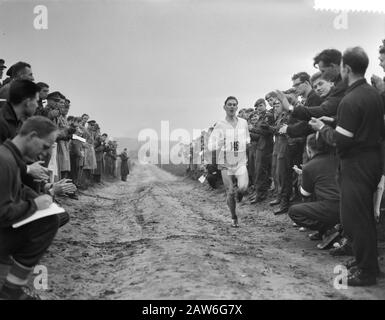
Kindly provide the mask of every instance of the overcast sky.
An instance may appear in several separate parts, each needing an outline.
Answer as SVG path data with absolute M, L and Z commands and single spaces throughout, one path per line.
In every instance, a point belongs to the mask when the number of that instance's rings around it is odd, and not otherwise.
M 371 61 L 368 76 L 374 73 L 382 76 L 382 71 L 378 65 L 378 48 L 385 34 L 385 14 L 348 13 L 348 30 L 336 30 L 332 24 L 337 13 L 313 10 L 313 0 L 273 1 L 243 0 L 128 0 L 92 1 L 0 1 L 0 58 L 5 58 L 7 67 L 20 60 L 31 63 L 36 81 L 48 82 L 52 91 L 59 90 L 72 100 L 71 116 L 86 113 L 101 124 L 102 130 L 115 137 L 127 136 L 136 138 L 140 129 L 153 128 L 160 132 L 160 120 L 169 120 L 171 128 L 204 129 L 223 117 L 223 101 L 229 94 L 238 97 L 240 107 L 251 107 L 256 99 L 273 89 L 289 89 L 291 75 L 299 71 L 316 72 L 312 65 L 313 56 L 323 49 L 331 47 L 342 50 L 350 46 L 360 45 L 367 51 Z M 38 3 L 48 7 L 48 30 L 35 30 L 33 26 L 34 15 L 33 9 Z

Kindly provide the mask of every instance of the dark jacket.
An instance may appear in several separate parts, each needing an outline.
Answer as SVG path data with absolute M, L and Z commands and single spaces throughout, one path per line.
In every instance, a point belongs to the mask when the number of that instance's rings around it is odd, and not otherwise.
M 345 96 L 339 105 L 337 119 L 337 130 L 325 125 L 320 132 L 326 142 L 337 147 L 337 152 L 341 159 L 353 157 L 358 154 L 368 150 L 380 150 L 381 143 L 384 139 L 385 134 L 384 121 L 384 108 L 383 101 L 377 90 L 368 84 L 365 79 L 360 79 L 351 85 L 346 92 Z M 341 134 L 342 130 L 355 134 L 353 137 L 348 137 L 347 134 Z
M 320 106 L 323 103 L 324 99 L 323 99 L 312 89 L 309 93 L 305 102 L 305 106 L 310 107 Z
M 274 116 L 272 112 L 268 111 L 265 111 L 260 114 L 259 119 L 253 128 L 249 130 L 250 134 L 251 142 L 255 142 L 258 150 L 264 150 L 272 152 L 273 144 L 273 136 Z
M 0 144 L 9 139 L 13 139 L 17 134 L 22 124 L 22 121 L 18 120 L 13 108 L 8 102 L 0 111 Z M 27 185 L 32 188 L 36 187 L 33 177 L 27 174 L 27 167 L 24 162 L 24 167 L 21 171 L 22 180 L 23 184 Z
M 39 195 L 30 188 L 22 184 L 21 177 L 21 172 L 25 166 L 21 153 L 11 141 L 7 140 L 0 147 L 0 228 L 8 227 L 15 223 L 24 219 L 32 215 L 37 209 L 34 199 Z
M 294 138 L 305 137 L 313 132 L 307 120 L 300 120 L 296 118 L 291 115 L 287 129 L 287 134 L 288 134 L 290 138 Z M 317 95 L 314 90 L 311 90 L 305 102 L 305 106 L 309 107 L 313 107 L 321 105 L 323 103 L 324 99 Z
M 8 103 L 6 103 L 3 108 L 0 109 L 0 144 L 4 142 L 7 139 L 13 139 L 17 134 L 17 132 L 21 126 L 22 122 L 18 120 L 15 112 L 12 106 Z
M 288 149 L 288 135 L 279 133 L 279 130 L 282 126 L 287 125 L 290 118 L 290 114 L 284 111 L 280 114 L 279 114 L 272 129 L 275 137 L 275 141 L 274 145 L 273 154 L 277 155 L 279 159 L 283 158 L 286 156 Z

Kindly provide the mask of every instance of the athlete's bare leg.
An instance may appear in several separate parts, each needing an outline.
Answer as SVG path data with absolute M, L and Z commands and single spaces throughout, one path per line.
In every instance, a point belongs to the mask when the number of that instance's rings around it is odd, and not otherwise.
M 226 191 L 226 201 L 228 206 L 230 210 L 233 221 L 233 225 L 235 225 L 238 223 L 238 219 L 236 213 L 236 201 L 235 196 L 236 198 L 236 192 L 234 182 L 235 176 L 233 175 L 229 175 L 227 170 L 221 170 L 222 178 Z

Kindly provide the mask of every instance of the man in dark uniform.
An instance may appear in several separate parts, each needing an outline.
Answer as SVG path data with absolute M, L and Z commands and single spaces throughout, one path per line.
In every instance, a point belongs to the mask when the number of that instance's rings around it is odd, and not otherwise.
M 290 115 L 288 125 L 281 128 L 280 132 L 289 136 L 288 141 L 291 163 L 291 167 L 298 166 L 303 163 L 306 138 L 312 131 L 308 123 L 308 121 L 300 120 L 292 116 L 292 111 L 289 111 Z M 310 80 L 310 75 L 305 72 L 300 72 L 292 76 L 293 88 L 297 97 L 299 96 L 304 99 L 304 105 L 308 107 L 318 106 L 322 103 L 323 99 L 316 94 L 311 85 Z M 294 173 L 293 182 L 293 187 L 295 191 L 293 195 L 292 200 L 301 198 L 299 188 L 298 177 L 296 173 Z M 295 106 L 299 106 L 299 102 L 294 101 Z
M 289 204 L 292 191 L 292 177 L 293 171 L 291 165 L 291 161 L 288 143 L 288 135 L 279 132 L 281 128 L 288 123 L 290 114 L 283 110 L 282 104 L 278 98 L 275 99 L 274 106 L 278 117 L 273 128 L 273 132 L 275 136 L 275 140 L 273 152 L 273 162 L 276 162 L 275 176 L 278 183 L 278 189 L 277 200 L 270 202 L 270 205 L 280 204 L 280 207 L 274 211 L 275 215 L 286 213 L 289 208 Z
M 307 137 L 307 151 L 308 155 L 311 160 L 303 167 L 303 170 L 298 169 L 302 177 L 301 186 L 301 193 L 303 197 L 308 198 L 312 197 L 313 201 L 292 205 L 289 210 L 289 217 L 299 226 L 318 231 L 317 235 L 321 241 L 327 230 L 332 228 L 339 223 L 339 202 L 340 198 L 337 183 L 335 177 L 338 165 L 338 160 L 332 148 L 325 143 L 322 139 L 317 139 L 316 134 L 312 134 Z
M 363 49 L 358 47 L 345 50 L 342 58 L 341 73 L 343 80 L 347 82 L 349 87 L 338 108 L 337 125 L 335 130 L 324 124 L 318 119 L 313 118 L 310 123 L 314 129 L 320 132 L 321 136 L 331 144 L 335 143 L 340 160 L 340 168 L 339 175 L 341 195 L 340 209 L 342 226 L 346 237 L 351 240 L 355 261 L 349 265 L 350 269 L 348 280 L 348 286 L 363 286 L 375 284 L 379 271 L 377 256 L 377 239 L 374 212 L 373 197 L 379 183 L 382 173 L 381 144 L 384 138 L 384 108 L 382 99 L 377 90 L 368 84 L 365 79 L 365 73 L 369 63 L 369 59 Z
M 250 136 L 251 140 L 248 146 L 247 151 L 247 167 L 249 178 L 249 185 L 248 192 L 250 195 L 251 202 L 255 197 L 255 193 L 256 171 L 255 172 L 256 162 L 257 144 L 259 136 L 250 132 Z M 245 120 L 247 120 L 248 124 L 249 131 L 256 127 L 259 117 L 258 110 L 254 110 Z
M 371 76 L 371 81 L 374 87 L 376 87 L 378 91 L 381 95 L 383 99 L 385 108 L 385 78 L 380 77 L 375 75 Z M 378 218 L 379 225 L 377 225 L 378 229 L 378 235 L 381 242 L 385 237 L 385 213 L 382 209 Z M 385 73 L 385 40 L 382 40 L 382 44 L 379 49 L 379 57 L 380 65 Z M 383 167 L 383 175 L 381 181 L 381 185 L 379 185 L 379 188 L 384 188 L 385 180 L 385 140 L 382 147 L 383 153 L 382 158 L 384 162 Z M 383 206 L 384 199 L 383 197 L 381 206 Z
M 271 189 L 273 195 L 277 195 L 278 189 L 278 182 L 276 179 L 276 174 L 275 176 L 276 168 L 276 153 L 274 152 L 275 140 L 274 140 L 272 157 L 271 170 L 271 176 L 273 183 Z M 265 95 L 265 99 L 271 108 L 269 111 L 273 116 L 273 122 L 274 124 L 278 116 L 275 109 L 274 104 L 275 101 L 277 97 L 277 95 L 275 91 L 271 91 Z M 276 205 L 280 203 L 281 202 L 277 199 L 276 199 L 271 202 L 270 201 L 270 205 Z M 273 139 L 275 139 L 274 134 L 273 135 Z
M 266 199 L 269 188 L 271 184 L 271 170 L 273 146 L 273 135 L 274 117 L 272 113 L 266 109 L 266 103 L 264 99 L 258 99 L 255 104 L 255 107 L 257 111 L 258 119 L 255 124 L 250 130 L 250 136 L 252 143 L 255 141 L 256 148 L 254 162 L 254 170 L 255 170 L 253 179 L 255 188 L 254 196 L 250 203 L 257 203 Z

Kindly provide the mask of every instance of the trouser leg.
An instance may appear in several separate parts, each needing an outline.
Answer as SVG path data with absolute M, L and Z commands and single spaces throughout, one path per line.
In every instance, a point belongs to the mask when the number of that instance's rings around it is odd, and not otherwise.
M 277 161 L 277 169 L 279 180 L 280 190 L 279 188 L 280 197 L 282 202 L 282 206 L 287 206 L 289 205 L 289 201 L 292 191 L 292 169 L 290 166 L 290 162 L 291 162 L 288 152 L 284 155 L 279 157 Z
M 298 225 L 309 229 L 318 231 L 321 233 L 323 233 L 334 226 L 339 223 L 339 201 L 335 201 L 325 200 L 326 201 L 310 202 L 297 204 L 291 206 L 288 213 L 290 218 Z
M 58 220 L 59 228 L 60 228 L 65 225 L 69 222 L 70 218 L 69 214 L 66 212 L 64 212 L 57 215 L 58 216 Z
M 265 196 L 267 193 L 271 184 L 271 180 L 270 176 L 271 170 L 272 157 L 271 153 L 268 153 L 264 150 L 258 150 L 258 151 L 260 155 L 260 164 L 258 169 L 258 173 L 257 186 L 256 188 L 260 196 Z
M 255 144 L 251 144 L 249 149 L 248 156 L 248 165 L 247 169 L 248 169 L 249 178 L 251 185 L 255 185 L 256 181 L 256 174 L 257 170 L 256 163 L 256 156 L 257 156 L 256 152 L 257 152 Z
M 262 155 L 261 150 L 256 149 L 258 150 L 255 151 L 254 163 L 253 186 L 254 184 L 256 196 L 257 194 L 258 196 L 258 189 L 260 185 L 261 181 L 260 180 L 260 174 L 262 162 Z
M 300 168 L 300 166 L 303 162 L 303 153 L 305 145 L 304 142 L 299 141 L 299 142 L 294 143 L 293 145 L 289 145 L 290 169 L 291 167 L 292 169 L 295 165 Z M 300 197 L 299 186 L 298 180 L 299 178 L 297 174 L 296 174 L 294 170 L 291 170 L 293 178 L 292 181 L 292 188 L 294 189 L 297 196 Z
M 51 244 L 55 236 L 59 226 L 59 221 L 57 215 L 53 215 L 37 220 L 18 228 L 9 227 L 0 229 L 0 257 L 12 256 L 15 261 L 26 267 L 32 267 L 36 265 Z
M 341 219 L 344 233 L 352 242 L 352 246 L 358 267 L 369 273 L 377 273 L 379 269 L 377 257 L 377 237 L 374 217 L 373 196 L 381 176 L 381 163 L 379 153 L 373 152 L 367 152 L 356 156 L 352 159 L 341 160 L 340 172 L 341 192 Z
M 271 174 L 274 184 L 274 189 L 276 193 L 277 191 L 277 198 L 280 198 L 279 189 L 279 182 L 277 168 L 277 154 L 273 153 L 272 158 Z

